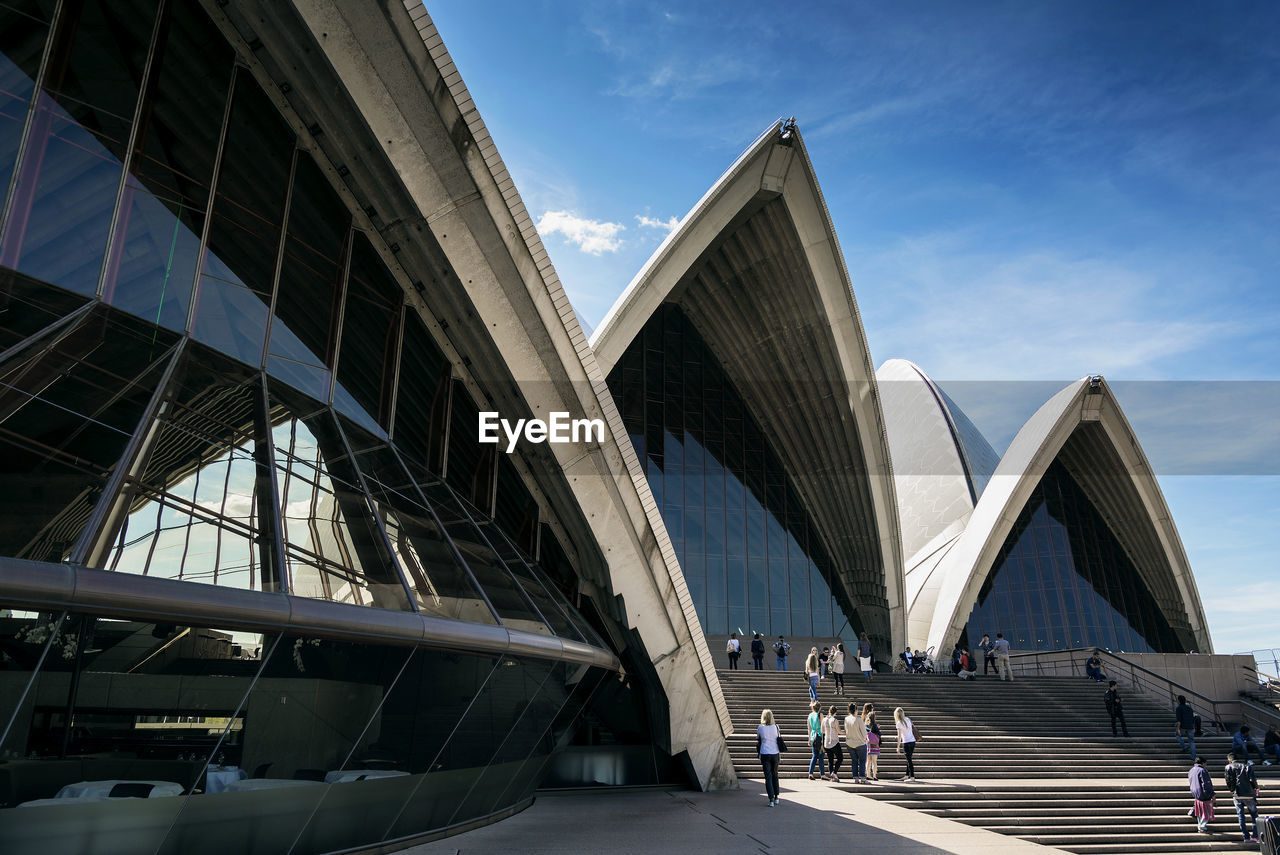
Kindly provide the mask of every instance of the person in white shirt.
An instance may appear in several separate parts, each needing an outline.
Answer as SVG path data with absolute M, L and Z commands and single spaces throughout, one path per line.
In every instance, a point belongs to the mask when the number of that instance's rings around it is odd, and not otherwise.
M 910 718 L 906 716 L 903 708 L 899 707 L 894 710 L 894 716 L 897 732 L 897 753 L 906 755 L 906 774 L 902 780 L 906 781 L 915 781 L 913 755 L 917 740 L 914 726 Z
M 781 749 L 781 736 L 779 727 L 775 724 L 774 715 L 770 709 L 763 709 L 757 731 L 757 748 L 765 778 L 766 793 L 769 799 L 769 806 L 776 806 L 779 799 L 779 778 L 778 773 Z
M 726 649 L 728 656 L 730 670 L 737 670 L 738 662 L 741 652 L 741 644 L 736 633 L 732 633 L 728 641 Z
M 843 643 L 838 643 L 831 654 L 830 663 L 830 668 L 834 678 L 835 693 L 842 696 L 845 694 L 844 689 L 844 678 L 846 654 Z

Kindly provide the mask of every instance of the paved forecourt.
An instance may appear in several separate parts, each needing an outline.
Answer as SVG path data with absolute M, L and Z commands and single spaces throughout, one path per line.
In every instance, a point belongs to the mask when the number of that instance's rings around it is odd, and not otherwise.
M 654 789 L 540 794 L 530 809 L 495 824 L 406 850 L 414 855 L 446 853 L 531 853 L 635 855 L 685 853 L 737 855 L 758 852 L 773 854 L 862 851 L 893 855 L 1047 855 L 1062 851 L 867 798 L 840 786 L 809 780 L 783 780 L 780 806 L 768 808 L 761 780 L 743 780 L 741 790 L 708 792 Z

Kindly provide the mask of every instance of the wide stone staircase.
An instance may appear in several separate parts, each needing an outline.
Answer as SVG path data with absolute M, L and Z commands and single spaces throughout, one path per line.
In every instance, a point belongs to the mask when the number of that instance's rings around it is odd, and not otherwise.
M 848 702 L 873 702 L 884 741 L 877 785 L 832 784 L 856 793 L 1073 852 L 1086 853 L 1164 853 L 1236 850 L 1242 848 L 1230 796 L 1222 792 L 1222 772 L 1231 735 L 1209 731 L 1196 742 L 1219 788 L 1218 815 L 1210 834 L 1199 834 L 1186 813 L 1191 804 L 1186 781 L 1189 763 L 1173 736 L 1172 711 L 1129 692 L 1124 697 L 1130 737 L 1113 737 L 1103 702 L 1103 685 L 1077 677 L 1023 677 L 1003 684 L 992 676 L 969 682 L 943 675 L 876 675 L 869 685 L 858 675 L 848 677 L 845 697 L 835 696 L 830 678 L 820 685 L 819 701 L 839 707 L 841 720 Z M 805 736 L 809 697 L 802 673 L 739 670 L 718 672 L 735 731 L 728 743 L 739 777 L 761 778 L 754 732 L 763 708 L 772 709 L 790 748 L 781 761 L 781 777 L 806 777 L 809 757 Z M 921 732 L 915 758 L 918 783 L 900 782 L 906 766 L 895 750 L 894 707 L 902 706 Z M 1261 813 L 1280 813 L 1280 768 L 1257 766 L 1262 785 Z M 841 777 L 850 777 L 847 760 Z

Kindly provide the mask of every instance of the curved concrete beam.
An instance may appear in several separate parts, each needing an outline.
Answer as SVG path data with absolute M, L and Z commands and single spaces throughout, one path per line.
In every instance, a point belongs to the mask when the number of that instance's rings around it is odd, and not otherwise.
M 1081 484 L 1091 499 L 1101 498 L 1102 476 L 1118 482 L 1124 493 L 1108 501 L 1127 503 L 1131 520 L 1150 523 L 1155 545 L 1142 551 L 1134 541 L 1142 536 L 1134 524 L 1113 531 L 1134 560 L 1160 602 L 1162 589 L 1169 591 L 1162 604 L 1168 618 L 1184 617 L 1200 652 L 1212 653 L 1212 645 L 1198 592 L 1186 555 L 1156 477 L 1108 385 L 1098 377 L 1095 384 L 1087 376 L 1060 390 L 1033 415 L 1014 438 L 978 502 L 964 532 L 935 571 L 942 578 L 926 642 L 938 650 L 947 650 L 957 641 L 999 551 L 1030 496 L 1052 461 L 1060 456 L 1075 432 L 1085 426 L 1094 442 L 1101 444 L 1096 458 L 1113 453 L 1122 472 L 1105 472 L 1094 485 Z M 1183 615 L 1169 614 L 1179 608 Z
M 613 306 L 591 340 L 597 361 L 607 375 L 662 303 L 678 302 L 706 339 L 782 459 L 831 551 L 848 603 L 884 608 L 888 626 L 876 633 L 895 648 L 905 640 L 902 556 L 889 453 L 874 372 L 849 277 L 821 191 L 799 132 L 774 123 L 745 151 L 665 240 Z M 878 574 L 884 593 L 880 603 L 869 602 L 867 568 Z

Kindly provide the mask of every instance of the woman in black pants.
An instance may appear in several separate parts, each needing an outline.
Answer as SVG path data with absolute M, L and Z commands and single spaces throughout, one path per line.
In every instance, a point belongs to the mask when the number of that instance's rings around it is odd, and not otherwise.
M 774 715 L 770 709 L 764 709 L 757 730 L 757 748 L 763 770 L 767 795 L 769 799 L 769 806 L 777 806 L 779 793 L 779 769 L 781 742 L 780 731 L 774 720 Z
M 913 755 L 917 739 L 911 719 L 906 716 L 903 708 L 899 707 L 894 710 L 894 716 L 897 732 L 897 752 L 906 756 L 906 774 L 902 780 L 906 781 L 915 781 Z

